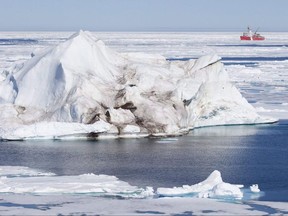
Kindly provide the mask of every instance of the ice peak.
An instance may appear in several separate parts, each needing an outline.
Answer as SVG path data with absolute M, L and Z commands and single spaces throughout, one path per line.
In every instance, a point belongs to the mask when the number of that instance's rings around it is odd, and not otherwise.
M 49 111 L 57 109 L 65 104 L 68 96 L 77 89 L 90 88 L 83 94 L 92 95 L 87 92 L 97 92 L 96 80 L 101 83 L 104 82 L 114 82 L 119 72 L 116 66 L 117 62 L 121 61 L 121 57 L 116 53 L 105 46 L 103 42 L 97 41 L 91 33 L 80 30 L 80 31 L 71 36 L 68 40 L 62 43 L 42 54 L 27 61 L 24 66 L 15 76 L 19 90 L 18 94 L 15 101 L 15 104 L 27 107 L 27 106 L 39 108 Z M 90 82 L 94 79 L 94 83 Z M 33 84 L 31 87 L 31 81 Z
M 204 182 L 206 183 L 215 182 L 219 183 L 223 182 L 221 175 L 221 172 L 217 170 L 214 170 L 207 178 Z
M 68 39 L 68 41 L 73 39 L 78 38 L 89 41 L 89 42 L 93 41 L 94 42 L 98 41 L 92 34 L 92 33 L 87 31 L 81 30 L 79 30 L 79 31 L 75 33 L 71 36 Z

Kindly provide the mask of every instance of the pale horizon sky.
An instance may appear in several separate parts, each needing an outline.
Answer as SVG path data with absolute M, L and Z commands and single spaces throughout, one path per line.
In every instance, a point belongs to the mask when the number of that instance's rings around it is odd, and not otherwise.
M 255 29 L 259 27 L 260 31 L 288 31 L 288 0 L 243 0 L 239 1 L 233 0 L 0 0 L 0 31 L 76 31 L 80 29 L 94 31 L 241 31 L 245 30 L 248 25 Z

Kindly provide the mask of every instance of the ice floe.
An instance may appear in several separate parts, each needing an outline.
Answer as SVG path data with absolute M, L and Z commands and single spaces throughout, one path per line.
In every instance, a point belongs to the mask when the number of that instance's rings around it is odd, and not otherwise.
M 242 185 L 235 185 L 228 183 L 223 182 L 221 175 L 222 174 L 218 171 L 216 170 L 211 173 L 207 179 L 197 184 L 193 185 L 183 185 L 182 187 L 166 188 L 158 188 L 156 193 L 160 196 L 167 197 L 165 196 L 172 197 L 185 197 L 190 196 L 188 197 L 209 198 L 214 198 L 218 197 L 227 198 L 233 198 L 240 199 L 244 196 L 240 189 L 244 186 Z
M 57 194 L 83 194 L 104 197 L 133 198 L 184 197 L 211 198 L 235 200 L 243 198 L 243 192 L 239 189 L 245 187 L 242 185 L 236 185 L 224 182 L 223 181 L 220 172 L 216 170 L 211 173 L 206 180 L 203 181 L 194 185 L 185 185 L 181 187 L 167 188 L 159 188 L 155 190 L 151 187 L 142 188 L 136 186 L 132 186 L 128 183 L 120 180 L 115 176 L 103 175 L 97 175 L 92 173 L 88 174 L 65 176 L 59 176 L 49 172 L 47 173 L 38 170 L 17 166 L 8 166 L 10 167 L 0 166 L 0 193 L 26 194 L 26 193 L 42 195 Z M 260 192 L 258 185 L 252 185 L 249 189 L 253 192 Z
M 52 173 L 46 173 L 24 167 L 13 167 L 0 167 L 0 193 L 8 193 L 21 194 L 26 193 L 38 195 L 51 194 L 57 195 L 66 194 L 89 194 L 94 196 L 109 197 L 136 198 L 143 198 L 153 196 L 154 192 L 152 187 L 148 187 L 144 189 L 134 186 L 132 186 L 126 182 L 120 180 L 114 176 L 89 174 L 85 174 L 76 176 L 58 176 Z

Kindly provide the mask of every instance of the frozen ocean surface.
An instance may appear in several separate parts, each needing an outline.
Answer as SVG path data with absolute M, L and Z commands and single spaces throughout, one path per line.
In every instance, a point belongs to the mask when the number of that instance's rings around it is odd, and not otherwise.
M 239 33 L 135 33 L 127 32 L 115 33 L 95 32 L 95 36 L 104 41 L 106 45 L 120 52 L 144 52 L 164 55 L 169 61 L 194 59 L 207 54 L 216 54 L 221 57 L 231 78 L 243 95 L 261 114 L 281 119 L 279 123 L 270 125 L 215 127 L 203 128 L 191 131 L 188 136 L 156 139 L 101 140 L 96 142 L 84 141 L 45 141 L 1 142 L 1 152 L 0 165 L 2 169 L 8 166 L 24 166 L 29 168 L 17 169 L 17 176 L 42 175 L 54 178 L 50 174 L 54 173 L 64 179 L 68 176 L 79 176 L 90 173 L 107 175 L 107 181 L 115 176 L 119 178 L 120 187 L 138 191 L 133 185 L 143 188 L 150 186 L 154 188 L 165 187 L 169 188 L 195 184 L 201 182 L 214 170 L 219 170 L 224 181 L 233 184 L 243 184 L 246 190 L 251 184 L 258 184 L 262 193 L 244 193 L 242 205 L 238 205 L 202 200 L 202 204 L 195 199 L 179 198 L 147 200 L 124 200 L 110 200 L 98 198 L 100 205 L 96 205 L 96 210 L 90 206 L 95 206 L 95 196 L 82 197 L 65 195 L 57 197 L 49 195 L 40 197 L 27 194 L 4 194 L 0 203 L 1 214 L 8 210 L 7 214 L 21 214 L 24 207 L 26 214 L 67 214 L 72 213 L 81 215 L 82 213 L 123 214 L 128 212 L 136 214 L 157 214 L 166 213 L 170 214 L 189 213 L 208 214 L 212 212 L 219 215 L 224 213 L 247 214 L 252 210 L 254 215 L 273 214 L 287 214 L 288 190 L 288 162 L 287 158 L 288 148 L 288 50 L 288 33 L 263 33 L 267 39 L 261 42 L 239 41 Z M 14 63 L 27 60 L 40 49 L 66 40 L 73 33 L 69 32 L 0 32 L 0 71 L 11 68 Z M 113 203 L 119 206 L 118 210 L 108 212 L 107 207 Z M 0 178 L 10 177 L 7 173 Z M 75 207 L 79 212 L 70 210 Z M 37 173 L 34 169 L 39 169 L 41 173 Z M 269 203 L 272 201 L 279 201 L 279 203 Z M 193 210 L 186 206 L 192 206 Z

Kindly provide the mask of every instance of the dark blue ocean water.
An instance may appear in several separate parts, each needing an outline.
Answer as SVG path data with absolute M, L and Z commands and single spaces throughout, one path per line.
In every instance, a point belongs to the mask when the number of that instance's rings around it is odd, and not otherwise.
M 38 42 L 39 41 L 34 39 L 18 38 L 0 38 L 0 46 L 3 45 L 8 46 L 8 45 L 12 46 L 19 45 L 28 45 L 37 44 Z
M 114 175 L 122 180 L 138 186 L 169 187 L 195 184 L 205 179 L 212 171 L 217 169 L 222 173 L 222 177 L 225 182 L 241 184 L 247 186 L 257 183 L 261 189 L 266 195 L 259 200 L 288 201 L 288 121 L 283 120 L 276 124 L 268 125 L 240 126 L 212 127 L 197 129 L 185 136 L 170 138 L 155 138 L 125 139 L 90 141 L 40 141 L 0 142 L 0 166 L 10 165 L 25 166 L 32 168 L 36 168 L 62 175 L 77 175 L 87 173 Z

